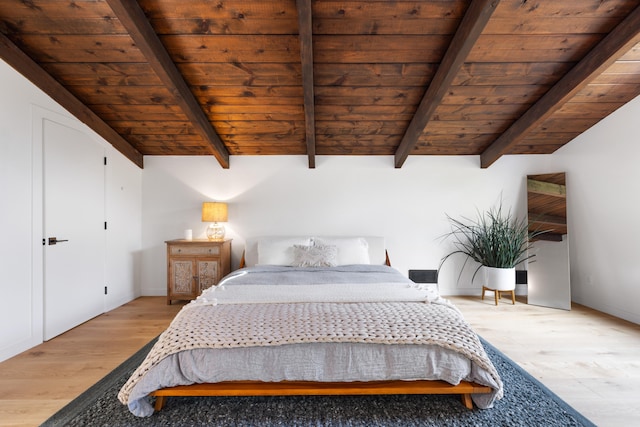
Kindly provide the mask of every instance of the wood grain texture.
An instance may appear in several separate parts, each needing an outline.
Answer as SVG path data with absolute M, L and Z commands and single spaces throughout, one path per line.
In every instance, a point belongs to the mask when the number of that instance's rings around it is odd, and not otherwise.
M 496 307 L 490 298 L 482 302 L 478 297 L 451 297 L 453 301 L 476 331 L 563 399 L 597 425 L 611 427 L 622 427 L 640 424 L 640 408 L 636 403 L 636 396 L 640 389 L 640 368 L 637 363 L 637 350 L 640 345 L 640 326 L 573 303 L 571 311 L 560 310 L 528 305 L 521 298 L 512 306 L 507 299 Z
M 520 139 L 530 130 L 548 118 L 563 105 L 568 102 L 599 75 L 611 66 L 622 55 L 640 43 L 640 5 L 599 42 L 597 46 L 582 55 L 578 63 L 551 88 L 546 92 L 544 96 L 525 113 L 490 146 L 481 154 L 481 161 L 482 167 L 488 167 L 512 146 L 517 144 Z M 581 44 L 587 46 L 592 43 Z M 591 127 L 589 123 L 585 128 Z
M 167 49 L 160 40 L 138 4 L 134 2 L 124 2 L 120 0 L 107 0 L 121 22 L 125 25 L 136 45 L 144 55 L 146 60 L 163 83 L 167 90 L 175 97 L 175 101 L 182 109 L 197 133 L 209 144 L 213 155 L 217 158 L 223 168 L 229 168 L 229 153 L 213 127 L 173 61 L 169 56 Z
M 315 110 L 314 87 L 313 64 L 314 63 L 313 50 L 312 12 L 310 0 L 297 0 L 297 6 L 299 30 L 303 99 L 305 120 L 305 128 L 308 164 L 309 168 L 315 168 L 315 157 L 316 149 L 315 134 L 316 130 L 315 119 Z
M 482 155 L 484 166 L 507 154 L 549 154 L 640 94 L 640 48 L 637 0 L 573 0 L 541 1 L 501 0 L 455 71 L 446 62 L 445 52 L 462 52 L 455 38 L 472 3 L 467 0 L 345 0 L 302 1 L 305 20 L 301 21 L 297 0 L 218 0 L 210 3 L 197 0 L 139 0 L 139 15 L 131 21 L 117 7 L 130 3 L 114 0 L 0 0 L 0 33 L 48 75 L 28 75 L 36 85 L 55 98 L 57 90 L 49 83 L 54 80 L 103 121 L 138 121 L 134 138 L 125 125 L 109 136 L 97 121 L 87 123 L 116 147 L 124 140 L 143 155 L 218 155 L 225 166 L 227 154 L 309 154 L 313 144 L 326 155 L 459 155 Z M 382 146 L 365 149 L 361 133 L 348 141 L 315 123 L 330 120 L 342 129 L 354 122 L 398 121 L 406 123 L 396 134 L 410 136 L 413 144 L 402 144 L 395 135 Z M 244 127 L 244 135 L 216 133 L 215 121 L 284 121 L 283 114 L 296 109 L 295 121 L 305 120 L 306 153 L 299 150 L 299 133 L 284 133 L 276 128 Z M 181 128 L 198 130 L 188 149 L 177 139 L 174 144 L 158 132 L 140 133 L 144 129 L 157 129 L 157 121 L 182 121 Z M 442 139 L 430 144 L 430 136 L 450 128 L 449 148 Z M 480 134 L 463 122 L 492 122 Z M 419 107 L 424 98 L 436 110 L 426 113 Z M 143 26 L 147 37 L 140 41 Z M 162 49 L 168 56 L 160 59 Z
M 402 166 L 428 123 L 432 118 L 433 114 L 444 97 L 460 68 L 467 58 L 491 16 L 500 0 L 473 0 L 469 6 L 441 62 L 439 67 L 420 102 L 413 118 L 407 127 L 402 140 L 395 153 L 395 165 L 397 169 Z

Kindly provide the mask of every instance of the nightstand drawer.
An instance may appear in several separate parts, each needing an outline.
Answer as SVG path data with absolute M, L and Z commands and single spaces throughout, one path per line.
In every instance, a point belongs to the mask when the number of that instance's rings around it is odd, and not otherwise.
M 189 256 L 193 255 L 202 256 L 216 256 L 220 255 L 220 246 L 211 247 L 203 246 L 181 246 L 172 245 L 170 248 L 170 255 L 174 255 L 181 256 L 179 255 Z

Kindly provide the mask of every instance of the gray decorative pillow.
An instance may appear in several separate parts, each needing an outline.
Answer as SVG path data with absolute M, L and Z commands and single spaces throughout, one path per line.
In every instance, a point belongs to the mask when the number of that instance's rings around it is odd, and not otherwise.
M 293 266 L 300 267 L 331 267 L 337 265 L 337 257 L 338 253 L 337 246 L 333 245 L 314 245 L 293 245 L 294 257 L 294 261 Z

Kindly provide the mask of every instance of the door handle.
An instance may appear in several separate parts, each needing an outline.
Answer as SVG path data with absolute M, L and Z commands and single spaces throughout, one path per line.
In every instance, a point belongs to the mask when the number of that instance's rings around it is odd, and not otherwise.
M 49 237 L 48 240 L 48 244 L 51 245 L 55 245 L 58 243 L 64 242 L 68 242 L 68 240 L 57 239 L 56 237 Z

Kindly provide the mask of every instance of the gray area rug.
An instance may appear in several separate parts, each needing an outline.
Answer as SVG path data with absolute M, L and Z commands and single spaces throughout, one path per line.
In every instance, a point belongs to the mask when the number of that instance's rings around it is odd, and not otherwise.
M 148 418 L 136 418 L 117 399 L 118 391 L 150 349 L 155 339 L 93 386 L 46 421 L 42 426 L 294 426 L 502 426 L 595 426 L 547 388 L 494 347 L 483 340 L 486 351 L 498 370 L 504 383 L 505 397 L 489 410 L 468 410 L 462 405 L 459 396 L 415 395 L 359 396 L 248 397 L 169 397 L 164 409 Z

